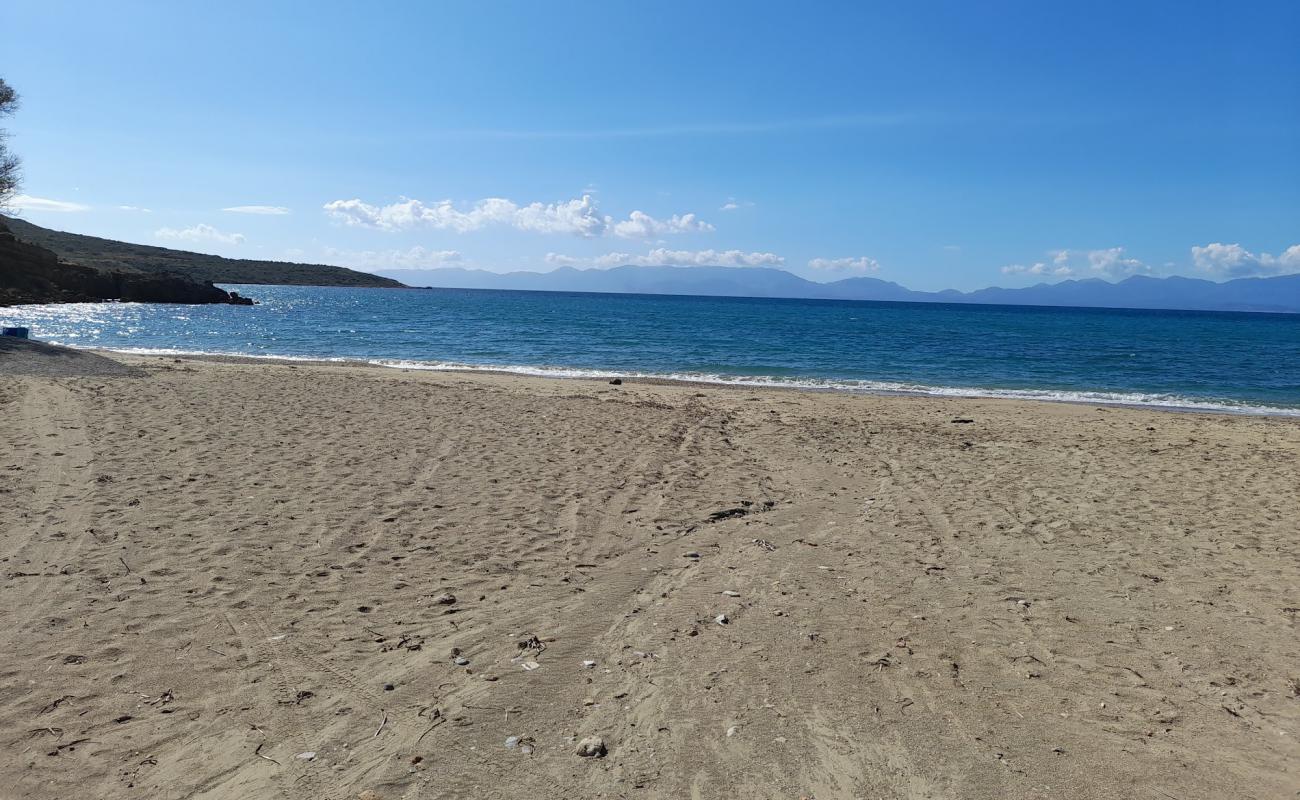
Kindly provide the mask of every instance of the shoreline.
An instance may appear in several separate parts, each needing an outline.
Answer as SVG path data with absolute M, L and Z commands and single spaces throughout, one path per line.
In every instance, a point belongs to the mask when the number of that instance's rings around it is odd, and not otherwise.
M 1053 391 L 943 387 L 889 388 L 878 386 L 853 386 L 849 381 L 828 381 L 831 385 L 816 385 L 813 379 L 793 379 L 787 382 L 759 377 L 718 378 L 713 380 L 698 376 L 628 372 L 579 368 L 553 368 L 524 365 L 498 366 L 367 358 L 236 354 L 166 349 L 118 349 L 59 345 L 95 353 L 145 357 L 156 356 L 221 361 L 245 361 L 254 363 L 310 364 L 375 368 L 453 374 L 492 374 L 541 379 L 606 381 L 614 379 L 637 383 L 726 388 L 737 390 L 772 390 L 869 397 L 896 397 L 1060 404 L 1075 406 L 1100 406 L 1165 412 L 1300 420 L 1300 407 L 1265 406 L 1245 404 L 1239 408 L 1222 403 L 1190 401 L 1186 404 L 1150 402 L 1123 399 L 1121 393 L 1090 393 L 1097 396 L 1053 396 Z M 1085 390 L 1074 394 L 1089 395 Z

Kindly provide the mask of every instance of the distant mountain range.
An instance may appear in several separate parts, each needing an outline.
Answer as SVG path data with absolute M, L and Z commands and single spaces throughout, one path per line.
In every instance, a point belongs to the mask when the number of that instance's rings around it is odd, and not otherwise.
M 228 258 L 146 245 L 135 244 L 44 228 L 15 217 L 0 217 L 0 224 L 5 224 L 18 240 L 53 252 L 63 261 L 102 271 L 177 276 L 197 282 L 281 285 L 307 285 L 373 287 L 401 287 L 402 283 L 396 280 L 335 266 Z
M 782 270 L 768 268 L 624 266 L 608 269 L 578 269 L 567 267 L 544 273 L 526 272 L 498 273 L 458 268 L 426 270 L 395 270 L 380 272 L 409 285 L 445 288 L 459 288 L 819 299 L 1092 307 L 1300 313 L 1300 274 L 1262 278 L 1242 278 L 1221 283 L 1175 276 L 1163 278 L 1136 276 L 1114 283 L 1099 279 L 1070 280 L 1021 288 L 988 288 L 970 292 L 951 290 L 928 292 L 910 290 L 896 283 L 868 277 L 849 278 L 828 283 L 812 282 Z
M 913 291 L 893 282 L 865 276 L 818 284 L 777 268 L 626 266 L 604 269 L 560 268 L 547 273 L 523 272 L 502 273 L 456 268 L 421 270 L 386 270 L 377 275 L 334 266 L 287 262 L 237 259 L 116 241 L 44 228 L 14 217 L 0 217 L 18 240 L 54 252 L 60 261 L 122 276 L 144 286 L 135 275 L 179 277 L 200 283 L 305 285 L 400 288 L 404 285 L 452 288 L 885 301 L 1300 313 L 1300 274 L 1262 278 L 1242 278 L 1221 283 L 1182 277 L 1154 278 L 1140 275 L 1114 283 L 1099 279 L 1071 280 L 1022 288 L 990 288 L 969 292 L 947 290 L 936 292 Z

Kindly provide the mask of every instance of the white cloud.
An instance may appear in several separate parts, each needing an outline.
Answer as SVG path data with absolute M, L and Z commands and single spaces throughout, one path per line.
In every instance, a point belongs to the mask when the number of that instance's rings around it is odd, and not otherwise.
M 1124 247 L 1113 247 L 1104 249 L 1087 251 L 1087 260 L 1091 270 L 1115 277 L 1152 273 L 1152 268 L 1139 260 L 1126 257 Z
M 1264 253 L 1254 254 L 1238 244 L 1211 243 L 1203 246 L 1191 247 L 1193 262 L 1197 269 L 1214 275 L 1232 278 L 1252 276 L 1264 276 L 1300 272 L 1300 244 L 1290 246 L 1279 257 Z
M 828 272 L 864 274 L 879 272 L 880 264 L 874 259 L 864 256 L 854 258 L 850 257 L 840 258 L 813 258 L 808 263 L 808 267 L 815 270 Z
M 719 209 L 721 211 L 734 211 L 746 208 L 753 207 L 755 204 L 751 201 L 739 201 L 733 197 L 727 200 Z
M 591 195 L 585 194 L 580 198 L 552 203 L 535 202 L 523 206 L 504 198 L 484 198 L 461 210 L 450 199 L 429 203 L 409 198 L 389 205 L 375 206 L 357 199 L 332 201 L 323 207 L 328 216 L 347 225 L 368 227 L 391 232 L 424 227 L 466 233 L 494 226 L 508 226 L 524 231 L 549 234 L 568 234 L 588 238 L 611 234 L 624 238 L 651 238 L 676 233 L 713 231 L 713 226 L 700 220 L 693 214 L 675 215 L 662 221 L 640 211 L 633 211 L 626 220 L 618 221 L 601 213 Z
M 24 194 L 20 194 L 13 197 L 8 203 L 9 207 L 19 211 L 53 212 L 60 213 L 82 212 L 90 210 L 90 206 L 79 203 L 35 197 Z
M 250 214 L 255 215 L 286 215 L 291 213 L 290 209 L 278 206 L 258 205 L 245 205 L 223 208 L 222 211 L 234 213 Z
M 522 230 L 551 233 L 561 232 L 593 237 L 603 233 L 607 223 L 598 213 L 590 196 L 585 194 L 582 198 L 554 204 L 535 203 L 521 207 L 505 198 L 490 198 L 478 201 L 466 211 L 458 210 L 449 199 L 430 204 L 411 199 L 384 206 L 369 205 L 358 199 L 333 201 L 324 205 L 324 209 L 329 216 L 346 224 L 390 231 L 427 227 L 464 233 L 499 224 L 511 225 Z
M 615 223 L 613 227 L 614 234 L 623 238 L 632 238 L 651 239 L 670 234 L 697 232 L 711 232 L 715 230 L 713 225 L 697 219 L 696 214 L 675 215 L 665 220 L 660 220 L 638 210 L 633 210 L 629 216 L 629 219 Z
M 357 251 L 339 249 L 328 247 L 324 250 L 325 263 L 354 268 L 359 267 L 371 269 L 383 268 L 394 269 L 418 269 L 435 268 L 457 264 L 463 261 L 463 255 L 457 250 L 429 250 L 419 245 L 406 250 Z
M 182 229 L 167 228 L 165 227 L 155 231 L 155 236 L 161 239 L 176 240 L 203 243 L 209 242 L 232 245 L 239 245 L 245 243 L 245 237 L 238 233 L 225 233 L 210 225 L 201 223 L 191 227 Z
M 687 266 L 778 267 L 785 263 L 785 258 L 769 252 L 746 252 L 738 250 L 706 250 L 692 251 L 655 248 L 643 255 L 615 252 L 591 258 L 580 258 L 549 252 L 544 260 L 554 266 L 585 266 L 604 268 L 627 265 L 642 266 Z
M 152 213 L 152 210 L 147 208 L 139 207 L 128 205 L 120 205 L 116 207 L 123 211 L 145 213 Z
M 1138 274 L 1149 274 L 1153 271 L 1152 267 L 1137 259 L 1127 257 L 1124 247 L 1086 250 L 1061 249 L 1047 251 L 1048 260 L 1034 262 L 1030 264 L 1012 264 L 1001 267 L 1001 272 L 1006 275 L 1045 276 L 1063 278 L 1077 275 L 1085 269 L 1111 277 L 1123 277 Z
M 1062 277 L 1068 277 L 1074 274 L 1074 269 L 1060 261 L 1054 260 L 1054 265 L 1049 265 L 1043 262 L 1037 262 L 1031 265 L 1008 265 L 1001 268 L 1002 274 L 1015 275 L 1021 274 L 1038 276 L 1047 275 Z

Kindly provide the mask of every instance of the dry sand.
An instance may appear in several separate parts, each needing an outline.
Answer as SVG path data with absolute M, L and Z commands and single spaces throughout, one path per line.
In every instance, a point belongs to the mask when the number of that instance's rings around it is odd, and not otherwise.
M 411 372 L 377 368 L 114 356 L 51 362 L 0 353 L 0 797 L 63 798 L 1177 798 L 1293 798 L 1300 789 L 1300 467 L 1300 425 L 1295 421 L 1038 403 L 877 397 Z M 576 756 L 578 740 L 603 737 L 605 757 Z

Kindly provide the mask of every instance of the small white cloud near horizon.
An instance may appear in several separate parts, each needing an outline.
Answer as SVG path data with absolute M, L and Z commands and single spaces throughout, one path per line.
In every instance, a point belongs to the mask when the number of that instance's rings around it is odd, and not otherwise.
M 1048 275 L 1060 277 L 1068 277 L 1074 274 L 1074 270 L 1069 266 L 1061 264 L 1050 266 L 1043 262 L 1037 262 L 1029 266 L 1016 264 L 1001 267 L 1002 274 L 1013 275 L 1023 274 L 1028 275 Z
M 90 206 L 84 204 L 68 201 L 63 201 L 37 197 L 24 194 L 17 194 L 8 203 L 8 207 L 20 211 L 27 211 L 65 213 L 85 212 L 91 210 Z
M 1087 258 L 1089 266 L 1093 271 L 1116 277 L 1151 273 L 1154 268 L 1137 259 L 1125 257 L 1125 247 L 1113 247 L 1096 250 L 1092 250 L 1087 253 Z
M 1039 261 L 1028 264 L 1011 264 L 999 268 L 1003 275 L 1048 276 L 1062 279 L 1078 275 L 1086 268 L 1092 272 L 1115 278 L 1137 275 L 1148 275 L 1154 272 L 1152 267 L 1138 259 L 1128 257 L 1123 246 L 1083 251 L 1065 249 L 1049 250 L 1046 254 L 1051 261 Z
M 230 245 L 241 245 L 246 241 L 246 237 L 239 233 L 225 233 L 210 225 L 201 223 L 188 228 L 180 229 L 166 227 L 158 229 L 154 234 L 156 238 L 201 243 L 214 243 Z
M 329 247 L 324 248 L 323 257 L 327 264 L 352 268 L 402 270 L 433 269 L 454 265 L 459 266 L 463 260 L 463 255 L 457 250 L 430 250 L 421 246 L 415 246 L 405 250 L 356 251 Z
M 152 209 L 128 205 L 118 205 L 116 209 L 124 211 L 143 213 L 152 213 Z
M 1192 246 L 1191 251 L 1194 265 L 1198 270 L 1212 275 L 1230 278 L 1268 276 L 1300 272 L 1300 244 L 1289 246 L 1279 257 L 1266 253 L 1254 254 L 1238 244 L 1227 244 L 1215 242 L 1202 246 Z
M 860 275 L 874 273 L 880 271 L 880 263 L 874 259 L 864 256 L 858 257 L 828 258 L 814 258 L 808 261 L 807 267 L 817 271 L 845 274 L 856 274 Z
M 785 264 L 785 258 L 769 252 L 746 252 L 734 249 L 721 251 L 712 249 L 692 251 L 655 248 L 643 255 L 615 252 L 591 258 L 583 258 L 548 252 L 545 258 L 546 263 L 556 267 L 591 267 L 603 269 L 621 266 L 667 266 L 690 267 L 712 266 L 735 267 L 779 267 Z
M 270 215 L 277 216 L 290 214 L 291 210 L 287 207 L 263 205 L 243 205 L 220 209 L 225 212 L 256 215 Z
M 430 203 L 408 198 L 383 206 L 372 205 L 357 199 L 332 201 L 322 206 L 327 216 L 346 225 L 371 228 L 389 232 L 417 229 L 422 227 L 466 233 L 494 226 L 508 226 L 522 231 L 547 234 L 566 234 L 589 238 L 612 235 L 624 238 L 641 238 L 650 239 L 669 234 L 713 231 L 715 227 L 691 214 L 676 214 L 666 219 L 658 219 L 636 209 L 623 221 L 602 214 L 591 194 L 584 194 L 579 198 L 551 203 L 534 202 L 524 206 L 505 198 L 488 198 L 477 201 L 467 208 L 459 208 L 450 199 Z

